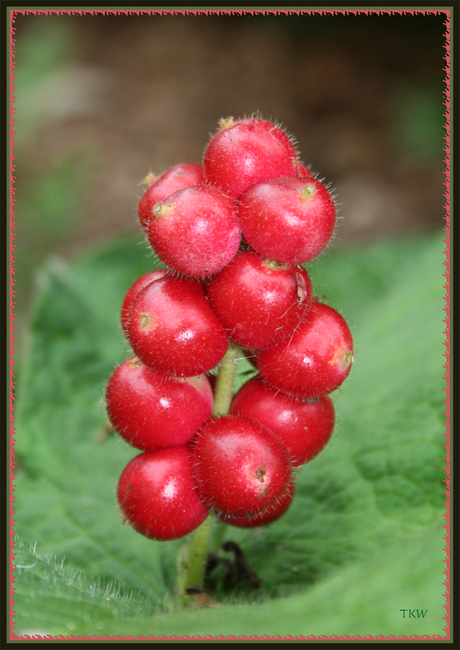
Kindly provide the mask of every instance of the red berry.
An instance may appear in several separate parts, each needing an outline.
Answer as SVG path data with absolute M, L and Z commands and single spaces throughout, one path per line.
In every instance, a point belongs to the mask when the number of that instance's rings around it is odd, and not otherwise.
M 235 121 L 231 117 L 219 121 L 220 129 L 210 140 L 205 150 L 203 162 L 206 180 L 222 189 L 235 199 L 239 198 L 244 191 L 256 183 L 279 177 L 292 177 L 297 175 L 297 153 L 292 143 L 283 130 L 268 121 L 253 118 Z
M 259 372 L 273 388 L 294 396 L 305 398 L 319 397 L 337 389 L 349 374 L 353 359 L 353 341 L 347 323 L 339 313 L 325 304 L 314 302 L 307 311 L 304 320 L 291 337 L 287 340 L 261 351 L 257 355 Z
M 121 320 L 122 328 L 126 336 L 128 332 L 128 324 L 130 313 L 134 300 L 142 289 L 153 281 L 162 277 L 167 273 L 167 269 L 158 269 L 143 275 L 132 285 L 126 294 L 122 305 L 121 314 Z
M 216 188 L 208 185 L 197 185 L 176 192 L 154 207 L 148 230 L 149 242 L 161 261 L 176 271 L 189 276 L 202 277 L 216 273 L 226 266 L 237 253 L 241 239 L 241 232 L 235 202 L 228 196 Z
M 128 328 L 128 339 L 135 353 L 143 363 L 162 374 L 178 376 L 195 376 L 205 373 L 217 365 L 224 355 L 228 346 L 227 335 L 208 302 L 201 284 L 195 280 L 181 279 L 167 275 L 143 288 L 133 303 Z
M 336 213 L 334 201 L 325 186 L 315 179 L 291 178 L 280 178 L 258 184 L 247 190 L 241 198 L 239 205 L 239 213 L 242 231 L 247 243 L 260 255 L 283 263 L 295 265 L 306 263 L 320 254 L 330 240 L 335 227 Z
M 270 431 L 258 423 L 238 416 L 226 416 L 209 420 L 198 433 L 193 445 L 194 466 L 193 471 L 196 486 L 203 501 L 211 508 L 222 514 L 231 515 L 248 515 L 260 512 L 277 501 L 284 493 L 291 478 L 291 461 L 284 443 Z
M 146 231 L 150 220 L 154 206 L 158 203 L 163 201 L 169 196 L 176 191 L 183 188 L 200 184 L 204 182 L 204 172 L 201 165 L 190 163 L 182 163 L 171 168 L 158 177 L 149 178 L 149 187 L 144 194 L 139 202 L 138 213 L 140 224 Z
M 332 400 L 326 395 L 318 398 L 308 399 L 296 399 L 273 389 L 264 382 L 260 374 L 245 383 L 235 395 L 231 404 L 230 413 L 250 418 L 259 422 L 268 428 L 281 438 L 288 449 L 291 456 L 293 467 L 298 467 L 311 460 L 325 447 L 331 436 L 334 428 L 335 416 Z
M 284 265 L 264 259 L 252 252 L 245 251 L 238 254 L 227 267 L 211 279 L 206 288 L 207 295 L 215 312 L 231 338 L 240 345 L 252 348 L 263 348 L 290 335 L 299 324 L 311 297 L 312 287 L 310 277 L 303 268 Z
M 313 180 L 315 179 L 315 176 L 303 163 L 299 162 L 298 171 L 298 177 Z
M 208 511 L 195 490 L 192 478 L 189 445 L 180 446 L 143 452 L 128 463 L 118 481 L 117 498 L 122 517 L 139 533 L 151 539 L 163 541 L 181 538 L 196 529 L 207 517 Z
M 213 393 L 209 382 L 205 375 L 183 379 L 159 375 L 140 362 L 136 357 L 132 357 L 119 366 L 110 377 L 106 391 L 106 405 L 110 421 L 119 434 L 131 445 L 139 449 L 147 450 L 183 444 L 191 440 L 197 431 L 212 415 L 213 401 Z
M 287 489 L 277 502 L 260 513 L 250 516 L 230 516 L 218 515 L 218 519 L 233 526 L 243 528 L 254 528 L 270 524 L 277 520 L 287 512 L 293 501 L 295 490 L 295 482 L 293 476 L 287 488 Z

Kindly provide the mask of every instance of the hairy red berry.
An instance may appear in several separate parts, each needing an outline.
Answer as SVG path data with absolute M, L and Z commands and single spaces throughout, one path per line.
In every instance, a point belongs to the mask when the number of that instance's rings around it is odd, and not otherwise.
M 203 522 L 211 508 L 220 520 L 242 529 L 263 526 L 279 519 L 290 507 L 295 493 L 294 470 L 313 459 L 325 447 L 333 432 L 336 412 L 329 394 L 338 388 L 349 374 L 353 358 L 353 343 L 350 329 L 340 314 L 313 297 L 310 276 L 302 266 L 320 255 L 331 240 L 336 222 L 336 207 L 331 193 L 299 159 L 293 138 L 277 125 L 257 117 L 235 120 L 231 117 L 219 120 L 219 129 L 205 147 L 202 165 L 178 164 L 157 177 L 150 173 L 143 182 L 148 188 L 138 204 L 139 221 L 154 253 L 166 268 L 142 275 L 126 292 L 121 311 L 121 325 L 135 355 L 117 367 L 108 380 L 105 403 L 111 424 L 129 444 L 143 451 L 126 466 L 118 482 L 117 497 L 122 518 L 141 534 L 155 540 L 173 540 L 189 534 Z M 240 373 L 240 380 L 251 376 L 232 398 L 235 358 L 244 354 L 254 367 Z M 195 570 L 206 540 L 195 537 L 188 556 L 188 573 Z M 243 554 L 232 541 L 225 550 L 234 550 L 236 566 L 243 567 Z M 186 584 L 189 577 L 181 576 L 179 583 Z
M 335 421 L 335 413 L 331 398 L 326 395 L 318 398 L 308 399 L 296 399 L 273 389 L 265 383 L 261 376 L 257 375 L 244 384 L 233 398 L 229 414 L 244 416 L 259 422 L 268 428 L 281 438 L 286 445 L 291 456 L 293 467 L 298 467 L 311 460 L 325 447 L 332 434 Z
M 242 193 L 254 184 L 274 178 L 297 176 L 297 154 L 294 146 L 284 131 L 270 122 L 265 120 L 252 118 L 235 121 L 231 117 L 219 121 L 220 130 L 210 139 L 204 153 L 203 165 L 207 182 L 216 185 L 235 199 L 239 199 Z
M 148 230 L 148 238 L 153 249 L 163 263 L 182 274 L 194 277 L 204 277 L 218 272 L 230 262 L 238 251 L 241 239 L 241 232 L 235 202 L 228 196 L 216 188 L 209 185 L 197 185 L 176 192 L 154 207 Z
M 194 460 L 193 475 L 200 496 L 207 505 L 220 513 L 228 515 L 248 515 L 258 513 L 274 503 L 283 495 L 291 478 L 291 460 L 285 445 L 277 436 L 257 422 L 238 416 L 226 416 L 209 420 L 199 431 L 193 443 L 193 454 Z
M 132 285 L 126 294 L 122 305 L 121 314 L 121 323 L 123 331 L 127 337 L 128 331 L 128 323 L 131 309 L 135 299 L 142 289 L 152 282 L 162 277 L 167 273 L 168 269 L 158 269 L 143 275 Z
M 149 178 L 149 186 L 140 200 L 138 208 L 138 214 L 140 223 L 143 229 L 146 230 L 151 218 L 153 209 L 156 204 L 163 201 L 170 195 L 178 190 L 183 188 L 200 184 L 204 182 L 204 172 L 201 165 L 190 163 L 183 163 L 174 166 L 162 174 L 158 177 L 153 176 Z
M 224 355 L 228 346 L 228 338 L 221 324 L 208 302 L 201 284 L 195 280 L 178 278 L 167 275 L 150 284 L 139 293 L 132 306 L 128 327 L 128 339 L 136 355 L 145 364 L 157 372 L 168 375 L 191 377 L 207 372 L 217 365 Z
M 251 187 L 242 195 L 239 205 L 239 214 L 243 235 L 250 246 L 261 256 L 292 265 L 303 264 L 313 259 L 321 253 L 328 243 L 333 233 L 336 220 L 336 213 L 334 201 L 325 186 L 315 179 L 293 178 L 278 178 Z
M 140 534 L 154 540 L 163 541 L 181 538 L 196 529 L 207 517 L 208 510 L 199 497 L 192 481 L 190 450 L 188 444 L 179 446 L 143 452 L 129 462 L 123 471 L 118 483 L 117 498 L 122 517 Z
M 295 481 L 293 476 L 284 493 L 278 501 L 261 512 L 250 516 L 230 516 L 218 515 L 218 519 L 230 525 L 241 528 L 254 528 L 269 525 L 283 516 L 291 506 L 295 492 Z
M 249 250 L 238 254 L 227 267 L 211 279 L 206 288 L 206 292 L 213 308 L 231 339 L 240 345 L 252 348 L 264 348 L 289 336 L 300 323 L 311 297 L 312 287 L 310 277 L 303 268 L 284 265 L 264 259 Z
M 257 355 L 258 367 L 261 374 L 272 387 L 286 393 L 297 397 L 308 398 L 320 397 L 337 389 L 349 374 L 353 359 L 353 343 L 351 333 L 346 322 L 339 313 L 327 305 L 314 301 L 307 311 L 303 321 L 291 337 L 287 340 L 260 351 Z
M 109 418 L 113 426 L 129 444 L 139 449 L 147 450 L 183 444 L 191 440 L 197 431 L 212 415 L 213 395 L 211 386 L 205 375 L 187 378 L 169 377 L 157 374 L 139 361 L 136 357 L 131 357 L 121 364 L 110 377 L 106 391 L 106 405 Z
M 315 176 L 313 172 L 303 164 L 304 163 L 299 162 L 298 171 L 298 177 L 313 180 L 315 179 Z

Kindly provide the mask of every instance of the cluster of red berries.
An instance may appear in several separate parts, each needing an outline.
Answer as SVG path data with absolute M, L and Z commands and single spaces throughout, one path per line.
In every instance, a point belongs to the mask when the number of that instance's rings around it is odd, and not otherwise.
M 119 366 L 109 379 L 106 394 L 107 411 L 112 425 L 131 446 L 143 451 L 125 467 L 118 484 L 117 497 L 122 517 L 144 536 L 161 541 L 183 537 L 198 527 L 212 509 L 220 519 L 239 527 L 252 527 L 266 524 L 280 517 L 289 507 L 295 493 L 293 471 L 316 456 L 328 442 L 334 426 L 335 412 L 329 393 L 341 386 L 352 365 L 352 336 L 342 315 L 313 296 L 311 279 L 303 266 L 322 252 L 333 234 L 336 220 L 335 202 L 325 186 L 301 163 L 291 138 L 279 127 L 258 117 L 240 120 L 222 119 L 204 151 L 203 164 L 179 164 L 158 177 L 147 176 L 148 188 L 139 203 L 139 221 L 154 252 L 166 267 L 141 276 L 127 292 L 122 308 L 122 327 L 135 355 Z M 244 384 L 232 399 L 229 414 L 216 416 L 213 410 L 215 376 L 209 373 L 221 364 L 231 341 L 252 359 L 259 373 Z

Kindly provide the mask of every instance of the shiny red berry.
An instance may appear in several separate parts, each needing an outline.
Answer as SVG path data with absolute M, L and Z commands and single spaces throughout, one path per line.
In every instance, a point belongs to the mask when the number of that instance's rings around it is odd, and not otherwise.
M 138 208 L 138 214 L 140 223 L 143 229 L 146 230 L 151 218 L 153 209 L 156 204 L 163 201 L 170 195 L 178 190 L 183 188 L 200 184 L 204 182 L 204 172 L 201 165 L 190 163 L 183 163 L 174 166 L 162 174 L 158 177 L 153 176 L 147 177 L 149 186 L 140 200 Z
M 241 239 L 241 233 L 235 201 L 215 187 L 208 185 L 196 185 L 176 192 L 154 207 L 148 230 L 148 238 L 152 248 L 162 262 L 179 273 L 194 277 L 204 277 L 218 272 L 232 260 L 238 251 Z
M 249 515 L 261 512 L 281 498 L 288 486 L 291 476 L 291 460 L 285 445 L 277 436 L 257 422 L 238 416 L 226 416 L 210 420 L 201 428 L 193 442 L 193 473 L 198 492 L 205 503 L 219 513 L 227 515 Z
M 143 452 L 130 461 L 123 471 L 118 483 L 117 498 L 121 515 L 137 532 L 153 540 L 164 541 L 180 538 L 192 532 L 207 518 L 208 510 L 199 497 L 192 480 L 190 451 L 188 444 L 162 449 Z
M 208 298 L 219 319 L 224 326 L 230 338 L 240 345 L 251 348 L 264 348 L 289 336 L 299 324 L 311 297 L 312 285 L 308 274 L 303 268 L 280 264 L 269 260 L 265 260 L 255 253 L 247 251 L 238 254 L 227 267 L 211 279 L 206 288 Z
M 235 199 L 239 199 L 243 192 L 253 185 L 272 178 L 297 176 L 297 155 L 294 145 L 283 130 L 266 120 L 252 118 L 235 121 L 232 117 L 220 120 L 218 132 L 213 136 L 205 149 L 203 163 L 207 182 L 216 185 Z
M 330 393 L 338 388 L 349 374 L 353 360 L 353 344 L 351 332 L 344 318 L 336 311 L 327 305 L 314 301 L 307 311 L 303 321 L 290 338 L 257 353 L 257 360 L 259 371 L 266 381 L 274 388 L 296 397 L 307 398 L 314 398 Z
M 250 246 L 262 256 L 283 263 L 294 265 L 303 264 L 312 260 L 322 252 L 330 240 L 334 230 L 336 219 L 336 211 L 334 201 L 325 186 L 315 179 L 305 178 L 277 178 L 251 187 L 242 195 L 239 205 L 239 214 L 243 235 Z
M 335 413 L 331 398 L 326 395 L 318 398 L 306 399 L 293 398 L 273 389 L 265 383 L 261 376 L 257 375 L 244 384 L 233 398 L 229 414 L 244 416 L 259 422 L 268 428 L 281 438 L 286 445 L 291 456 L 293 467 L 298 467 L 311 460 L 325 447 L 332 434 L 335 421 Z
M 228 346 L 228 337 L 206 298 L 202 285 L 196 280 L 178 278 L 167 275 L 150 284 L 139 293 L 132 306 L 128 327 L 128 339 L 136 355 L 143 363 L 159 373 L 168 375 L 190 377 L 202 374 L 214 368 L 224 356 Z
M 113 426 L 129 444 L 139 449 L 148 450 L 183 444 L 190 441 L 200 427 L 211 417 L 213 405 L 213 395 L 211 385 L 205 375 L 187 378 L 179 378 L 159 375 L 133 357 L 126 360 L 111 374 L 106 391 L 106 405 L 109 418 Z

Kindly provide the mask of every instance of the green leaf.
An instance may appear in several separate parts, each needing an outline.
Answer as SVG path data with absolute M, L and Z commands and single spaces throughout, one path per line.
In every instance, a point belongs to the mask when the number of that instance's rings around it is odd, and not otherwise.
M 68 634 L 91 625 L 95 631 L 102 629 L 104 625 L 119 618 L 145 617 L 152 614 L 151 606 L 142 595 L 134 592 L 125 592 L 113 581 L 105 583 L 101 580 L 89 581 L 80 569 L 75 569 L 55 557 L 38 554 L 34 546 L 28 546 L 16 539 L 15 550 L 15 599 L 24 605 L 17 610 L 15 620 L 19 634 Z
M 31 328 L 28 366 L 22 374 L 17 409 L 16 458 L 20 466 L 15 483 L 16 532 L 36 548 L 36 553 L 65 558 L 68 572 L 80 570 L 85 577 L 78 596 L 64 586 L 55 593 L 43 589 L 31 625 L 55 634 L 68 634 L 71 621 L 74 634 L 184 634 L 353 635 L 444 634 L 444 577 L 443 573 L 445 473 L 444 267 L 443 238 L 439 235 L 330 253 L 310 268 L 317 293 L 340 311 L 351 325 L 355 341 L 355 362 L 349 378 L 333 396 L 337 414 L 336 430 L 328 447 L 297 474 L 296 498 L 286 515 L 266 529 L 229 529 L 225 535 L 241 544 L 251 565 L 265 583 L 261 591 L 214 595 L 225 605 L 203 611 L 168 611 L 175 586 L 175 561 L 181 541 L 164 543 L 148 541 L 120 522 L 115 500 L 116 484 L 123 468 L 137 452 L 113 435 L 102 444 L 98 435 L 105 419 L 103 403 L 104 385 L 113 369 L 130 353 L 118 323 L 123 295 L 135 279 L 155 265 L 135 241 L 123 241 L 87 258 L 71 269 L 47 268 Z M 88 586 L 99 580 L 101 584 L 117 583 L 121 594 L 140 593 L 145 603 L 134 612 L 123 606 L 123 596 L 104 612 L 88 613 Z M 44 585 L 42 564 L 16 574 L 16 606 L 18 629 L 30 629 L 24 616 L 31 606 L 26 594 L 32 579 Z M 402 618 L 404 609 L 429 611 L 423 618 Z M 240 369 L 239 384 L 251 365 L 245 362 Z M 69 603 L 75 602 L 75 616 L 69 619 Z

